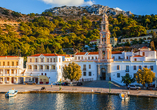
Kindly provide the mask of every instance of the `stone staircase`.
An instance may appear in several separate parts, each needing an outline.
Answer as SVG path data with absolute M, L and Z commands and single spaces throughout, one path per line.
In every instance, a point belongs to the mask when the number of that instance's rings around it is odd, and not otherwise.
M 85 82 L 83 85 L 83 87 L 88 87 L 101 88 L 109 88 L 109 84 L 108 81 L 104 81 L 103 80 L 99 81 Z M 114 89 L 118 88 L 117 89 L 121 88 L 121 86 L 113 82 L 111 82 L 111 88 L 116 88 Z

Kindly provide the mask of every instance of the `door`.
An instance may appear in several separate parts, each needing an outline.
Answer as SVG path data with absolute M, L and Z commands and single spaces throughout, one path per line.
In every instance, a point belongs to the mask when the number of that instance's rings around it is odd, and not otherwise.
M 106 80 L 106 71 L 103 67 L 101 71 L 102 75 L 102 79 L 101 77 L 102 80 Z

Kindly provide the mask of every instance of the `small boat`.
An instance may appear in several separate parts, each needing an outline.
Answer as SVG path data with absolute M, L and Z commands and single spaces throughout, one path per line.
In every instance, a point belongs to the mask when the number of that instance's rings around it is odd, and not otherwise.
M 19 90 L 11 89 L 13 90 L 9 90 L 5 95 L 7 97 L 13 97 L 17 95 L 18 91 Z
M 119 97 L 122 99 L 129 99 L 127 92 L 123 92 L 119 94 Z

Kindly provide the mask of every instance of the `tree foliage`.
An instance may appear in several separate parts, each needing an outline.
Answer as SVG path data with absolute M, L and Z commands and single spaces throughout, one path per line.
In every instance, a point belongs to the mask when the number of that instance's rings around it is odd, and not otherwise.
M 150 70 L 152 69 L 144 68 L 141 70 L 139 69 L 136 74 L 135 76 L 137 83 L 139 83 L 143 85 L 144 87 L 146 82 L 147 84 L 148 82 L 148 84 L 153 82 L 153 81 L 155 77 L 155 73 L 152 71 Z
M 77 64 L 73 62 L 71 63 L 69 63 L 67 67 L 66 64 L 63 68 L 63 77 L 66 79 L 68 79 L 72 82 L 74 80 L 78 81 L 81 77 L 82 75 L 81 66 L 80 66 Z
M 120 82 L 126 83 L 124 84 L 128 85 L 132 83 L 136 81 L 135 80 L 134 78 L 130 78 L 132 77 L 128 74 L 124 75 L 126 76 L 122 76 L 122 81 Z

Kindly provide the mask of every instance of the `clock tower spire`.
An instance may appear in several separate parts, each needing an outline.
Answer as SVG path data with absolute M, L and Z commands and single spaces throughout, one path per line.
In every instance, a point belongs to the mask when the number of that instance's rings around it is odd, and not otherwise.
M 101 62 L 111 62 L 114 60 L 111 58 L 112 52 L 112 47 L 110 43 L 110 35 L 109 26 L 108 17 L 105 13 L 102 18 L 101 26 L 100 37 L 100 41 L 98 46 L 99 52 L 99 57 L 98 61 Z

